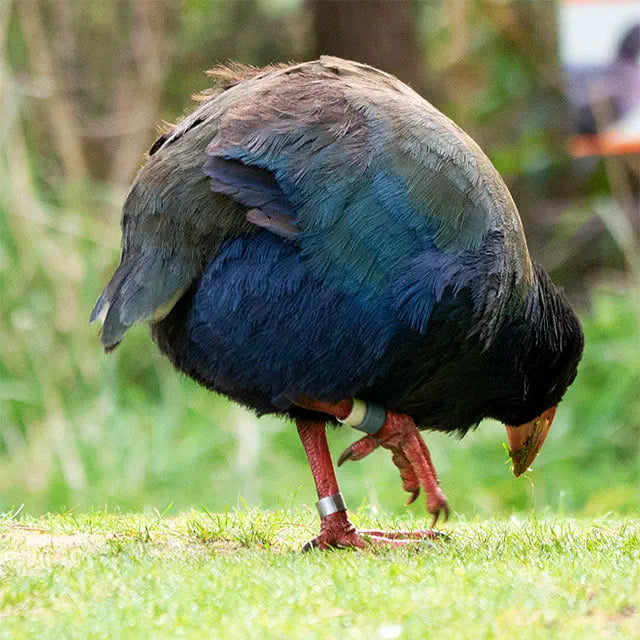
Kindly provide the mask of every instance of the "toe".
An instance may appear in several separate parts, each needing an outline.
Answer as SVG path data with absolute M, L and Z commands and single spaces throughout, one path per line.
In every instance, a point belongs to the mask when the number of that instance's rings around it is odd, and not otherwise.
M 426 445 L 416 430 L 402 445 L 402 452 L 410 464 L 413 473 L 417 480 L 417 488 L 422 487 L 425 492 L 427 500 L 427 511 L 433 515 L 432 527 L 436 524 L 442 512 L 448 518 L 448 507 L 445 495 L 438 484 Z
M 446 497 L 439 487 L 432 494 L 428 494 L 427 507 L 429 513 L 433 515 L 432 528 L 436 524 L 439 519 L 441 514 L 444 516 L 444 521 L 447 522 L 449 515 L 449 509 Z
M 444 535 L 437 530 L 429 529 L 424 529 L 422 530 L 409 531 L 405 530 L 392 531 L 370 530 L 358 530 L 358 533 L 363 536 L 368 536 L 373 538 L 393 540 L 405 540 L 414 542 L 419 540 L 436 539 L 440 538 Z
M 343 451 L 338 460 L 338 467 L 348 460 L 360 460 L 371 453 L 377 448 L 378 444 L 371 436 L 366 436 L 352 444 L 344 451 Z
M 406 503 L 408 505 L 414 502 L 417 498 L 420 492 L 420 482 L 411 464 L 408 460 L 403 452 L 400 448 L 393 447 L 389 449 L 392 451 L 392 461 L 399 470 L 403 485 L 404 490 L 411 494 Z
M 408 506 L 412 504 L 418 498 L 420 491 L 419 487 L 411 491 L 411 495 L 407 500 L 405 503 L 405 506 Z

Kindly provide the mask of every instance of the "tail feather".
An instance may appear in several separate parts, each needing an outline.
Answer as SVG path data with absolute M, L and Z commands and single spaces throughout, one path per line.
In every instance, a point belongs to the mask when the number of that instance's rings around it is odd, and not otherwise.
M 122 340 L 124 334 L 130 325 L 123 324 L 120 319 L 120 305 L 116 303 L 110 307 L 106 315 L 101 334 L 101 338 L 104 348 L 107 353 L 116 348 Z
M 105 294 L 104 290 L 96 302 L 90 316 L 89 322 L 93 323 L 97 320 L 104 322 L 105 317 L 108 307 L 106 300 Z
M 132 254 L 122 261 L 96 303 L 90 317 L 90 323 L 103 318 L 101 339 L 106 352 L 112 351 L 120 342 L 126 330 L 135 323 L 151 318 L 160 310 L 166 313 L 170 308 L 167 303 L 177 301 L 180 292 L 184 290 L 197 274 L 197 269 L 181 261 L 179 268 L 173 256 L 170 267 L 163 256 L 153 252 Z
M 123 258 L 110 280 L 99 297 L 92 311 L 90 318 L 90 324 L 100 319 L 103 323 L 114 298 L 134 266 L 134 261 Z

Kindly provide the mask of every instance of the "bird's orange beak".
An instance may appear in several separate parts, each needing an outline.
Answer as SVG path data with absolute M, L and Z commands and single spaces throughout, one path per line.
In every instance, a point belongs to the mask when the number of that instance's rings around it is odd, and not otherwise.
M 557 409 L 557 405 L 545 411 L 531 422 L 518 426 L 506 426 L 509 449 L 509 454 L 513 462 L 513 473 L 517 477 L 525 473 L 533 462 L 547 437 Z

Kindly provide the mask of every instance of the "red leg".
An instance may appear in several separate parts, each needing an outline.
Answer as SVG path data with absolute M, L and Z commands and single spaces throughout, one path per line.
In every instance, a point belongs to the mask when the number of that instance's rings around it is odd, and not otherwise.
M 395 532 L 388 534 L 378 530 L 357 531 L 348 518 L 346 511 L 341 510 L 321 518 L 321 532 L 317 537 L 305 545 L 304 550 L 315 548 L 322 549 L 351 547 L 362 548 L 370 544 L 382 544 L 394 546 L 403 546 L 420 539 L 435 538 L 439 535 L 433 531 Z M 319 499 L 339 494 L 339 489 L 330 455 L 326 438 L 325 425 L 322 421 L 298 420 L 297 425 L 299 434 L 307 455 L 316 486 Z
M 339 458 L 338 466 L 348 460 L 359 460 L 368 455 L 379 446 L 383 446 L 392 452 L 392 460 L 399 470 L 405 490 L 411 494 L 407 504 L 411 503 L 418 497 L 421 485 L 426 493 L 428 510 L 434 517 L 432 527 L 437 522 L 440 512 L 444 512 L 445 520 L 449 513 L 446 497 L 439 486 L 430 453 L 413 420 L 407 415 L 387 410 L 386 420 L 380 431 L 374 435 L 368 435 L 352 444 Z M 334 415 L 343 420 L 351 412 L 352 400 L 346 400 L 333 404 L 304 399 L 300 404 L 306 408 Z
M 319 500 L 340 493 L 326 438 L 326 427 L 324 422 L 309 420 L 297 420 L 298 432 L 307 456 L 315 482 Z M 364 543 L 357 534 L 354 526 L 349 520 L 345 511 L 338 511 L 321 519 L 321 533 L 304 547 L 304 550 L 315 548 L 325 549 L 332 547 L 363 547 Z

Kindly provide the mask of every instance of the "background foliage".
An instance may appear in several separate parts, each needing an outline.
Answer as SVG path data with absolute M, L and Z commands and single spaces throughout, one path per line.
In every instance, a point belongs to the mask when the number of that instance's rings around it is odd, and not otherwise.
M 241 500 L 264 507 L 314 501 L 311 478 L 293 425 L 270 417 L 259 420 L 176 374 L 151 344 L 145 328 L 133 329 L 113 356 L 102 355 L 95 327 L 87 325 L 89 310 L 118 260 L 119 210 L 123 196 L 163 120 L 172 122 L 192 106 L 188 96 L 208 86 L 203 70 L 230 58 L 253 64 L 314 57 L 319 51 L 356 57 L 390 70 L 411 83 L 479 140 L 507 181 L 521 210 L 533 255 L 567 288 L 583 319 L 588 343 L 578 379 L 566 396 L 536 470 L 516 483 L 509 473 L 500 425 L 486 423 L 462 441 L 437 434 L 426 434 L 451 505 L 461 513 L 486 515 L 532 508 L 597 513 L 640 510 L 640 372 L 638 259 L 638 157 L 575 161 L 564 152 L 568 124 L 556 52 L 555 7 L 551 2 L 517 3 L 476 0 L 440 2 L 372 2 L 167 0 L 96 2 L 6 0 L 0 4 L 0 476 L 0 512 L 23 502 L 29 512 L 107 505 L 125 510 L 203 505 L 214 511 Z M 400 482 L 384 451 L 339 471 L 348 500 L 402 512 Z M 336 454 L 355 437 L 343 429 L 330 435 Z

